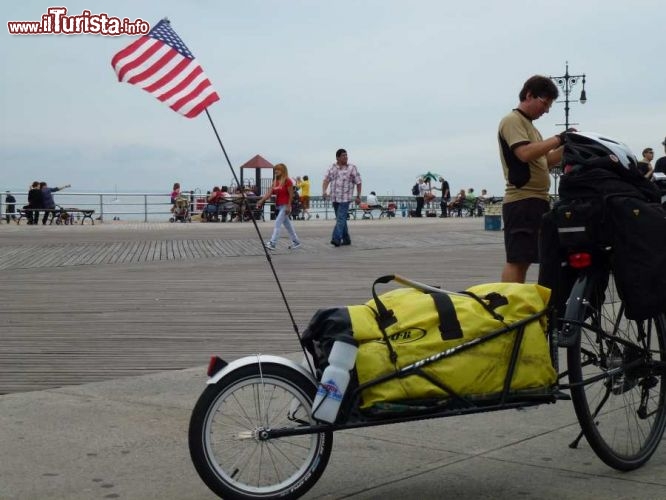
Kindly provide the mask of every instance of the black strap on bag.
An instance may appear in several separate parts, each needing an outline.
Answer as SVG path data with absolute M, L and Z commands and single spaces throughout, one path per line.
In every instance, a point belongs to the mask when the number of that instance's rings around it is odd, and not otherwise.
M 496 308 L 508 304 L 508 299 L 504 296 L 496 292 L 492 292 L 486 295 L 482 298 L 469 291 L 461 291 L 460 293 L 467 295 L 473 299 L 478 303 L 495 319 L 501 322 L 507 326 L 510 326 L 504 321 L 504 317 L 493 310 Z
M 439 293 L 432 291 L 423 291 L 432 297 L 439 319 L 439 330 L 443 340 L 453 340 L 463 338 L 462 328 L 458 319 L 453 302 L 448 294 L 444 292 Z M 386 275 L 376 279 L 372 287 L 372 293 L 376 308 L 375 316 L 380 330 L 388 350 L 391 361 L 395 363 L 398 357 L 389 340 L 385 329 L 397 322 L 394 312 L 386 308 L 376 292 L 376 285 L 389 283 L 395 279 L 395 275 Z
M 376 316 L 379 326 L 383 333 L 385 328 L 397 322 L 393 311 L 387 310 L 383 303 L 380 300 L 375 289 L 377 284 L 385 284 L 395 279 L 395 275 L 386 275 L 380 277 L 375 280 L 372 286 L 372 295 L 377 308 Z
M 430 293 L 439 316 L 440 323 L 439 328 L 442 340 L 453 340 L 463 338 L 463 333 L 452 301 L 449 295 L 444 293 Z
M 387 284 L 394 279 L 394 275 L 386 275 L 376 279 L 372 286 L 372 295 L 377 308 L 375 315 L 378 325 L 385 343 L 389 352 L 389 357 L 392 363 L 396 363 L 398 357 L 390 342 L 387 334 L 385 330 L 387 327 L 397 322 L 394 313 L 386 308 L 379 298 L 376 292 L 376 284 Z

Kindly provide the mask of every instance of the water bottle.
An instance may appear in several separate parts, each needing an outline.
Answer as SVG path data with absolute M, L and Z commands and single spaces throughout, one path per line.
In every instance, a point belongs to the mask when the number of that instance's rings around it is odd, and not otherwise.
M 313 405 L 313 416 L 319 420 L 331 423 L 335 423 L 339 409 L 350 379 L 350 371 L 353 367 L 355 363 L 358 348 L 354 345 L 341 341 L 335 341 L 328 359 L 329 363 L 328 367 L 324 370 Z

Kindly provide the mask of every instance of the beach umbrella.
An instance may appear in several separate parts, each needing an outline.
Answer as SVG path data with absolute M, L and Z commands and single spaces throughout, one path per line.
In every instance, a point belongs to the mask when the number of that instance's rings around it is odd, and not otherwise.
M 424 181 L 433 180 L 438 180 L 441 176 L 440 174 L 434 173 L 433 173 L 429 171 L 428 172 L 419 176 L 420 177 L 424 179 Z

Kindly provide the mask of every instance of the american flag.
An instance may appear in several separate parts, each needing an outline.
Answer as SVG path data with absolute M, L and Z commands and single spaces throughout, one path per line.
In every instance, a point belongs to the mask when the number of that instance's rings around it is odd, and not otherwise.
M 179 113 L 189 118 L 196 117 L 206 108 L 220 99 L 200 66 L 184 43 L 171 27 L 168 19 L 163 19 L 154 26 L 147 35 L 141 37 L 115 55 L 111 62 L 119 81 L 139 86 Z

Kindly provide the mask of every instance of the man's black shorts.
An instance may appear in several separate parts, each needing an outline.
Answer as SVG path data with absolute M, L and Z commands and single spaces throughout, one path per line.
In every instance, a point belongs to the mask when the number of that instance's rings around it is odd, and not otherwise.
M 538 245 L 539 233 L 543 215 L 550 210 L 549 202 L 534 197 L 521 200 L 509 203 L 503 205 L 504 238 L 507 262 L 512 263 L 539 263 Z

